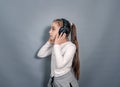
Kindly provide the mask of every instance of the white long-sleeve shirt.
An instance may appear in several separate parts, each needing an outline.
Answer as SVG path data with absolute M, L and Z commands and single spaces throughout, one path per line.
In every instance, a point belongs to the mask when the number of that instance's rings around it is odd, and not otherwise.
M 47 41 L 40 49 L 38 52 L 37 56 L 41 58 L 48 57 L 46 56 L 51 55 L 51 76 L 53 76 L 58 77 L 63 75 L 70 71 L 72 67 L 72 61 L 76 50 L 76 46 L 70 41 L 68 41 L 60 45 L 56 44 L 53 45 L 51 44 Z

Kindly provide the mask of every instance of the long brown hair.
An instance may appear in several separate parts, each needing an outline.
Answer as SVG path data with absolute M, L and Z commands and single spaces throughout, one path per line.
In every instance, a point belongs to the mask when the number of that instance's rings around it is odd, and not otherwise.
M 71 42 L 75 44 L 76 46 L 76 52 L 75 52 L 72 64 L 72 68 L 74 72 L 74 74 L 77 80 L 79 80 L 80 76 L 80 66 L 79 53 L 79 46 L 77 38 L 76 29 L 75 23 L 74 25 L 73 22 L 71 26 L 71 24 L 68 20 L 64 19 L 67 21 L 68 21 L 68 28 L 70 29 L 71 35 Z M 62 19 L 57 19 L 53 20 L 53 22 L 57 22 L 59 26 L 63 27 L 61 26 L 63 26 L 63 22 Z M 68 36 L 68 35 L 67 34 L 67 36 Z
M 79 54 L 79 45 L 77 39 L 76 31 L 76 27 L 73 23 L 71 27 L 71 40 L 76 46 L 76 50 L 73 61 L 72 66 L 76 79 L 79 80 L 80 74 L 80 67 Z

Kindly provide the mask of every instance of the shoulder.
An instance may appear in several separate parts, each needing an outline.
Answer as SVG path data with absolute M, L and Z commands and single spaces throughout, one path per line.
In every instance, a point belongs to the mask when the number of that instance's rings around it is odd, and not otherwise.
M 71 48 L 76 49 L 76 45 L 70 41 L 69 40 L 65 46 L 67 48 Z

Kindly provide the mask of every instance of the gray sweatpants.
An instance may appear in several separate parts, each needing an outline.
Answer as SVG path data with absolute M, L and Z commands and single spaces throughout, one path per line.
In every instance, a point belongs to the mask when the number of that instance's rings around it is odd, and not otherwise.
M 79 87 L 78 83 L 72 71 L 69 72 L 62 76 L 58 77 L 52 77 L 49 79 L 48 86 L 46 87 Z

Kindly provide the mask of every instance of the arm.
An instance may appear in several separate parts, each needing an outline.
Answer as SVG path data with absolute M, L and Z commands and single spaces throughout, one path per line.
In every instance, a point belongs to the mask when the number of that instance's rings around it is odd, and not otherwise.
M 56 44 L 54 46 L 55 57 L 56 61 L 57 65 L 56 63 L 57 67 L 57 68 L 61 68 L 65 66 L 65 65 L 71 61 L 71 59 L 73 59 L 76 49 L 76 46 L 75 45 L 71 45 L 68 47 L 67 48 L 67 49 L 64 55 L 62 56 L 60 48 L 60 46 Z
M 38 52 L 37 56 L 42 58 L 47 56 L 51 54 L 52 52 L 52 47 L 53 45 L 49 43 L 49 42 L 48 40 L 45 44 L 45 45 L 42 46 Z

